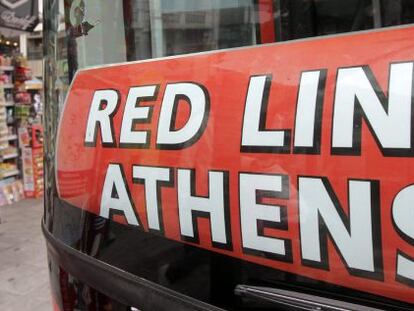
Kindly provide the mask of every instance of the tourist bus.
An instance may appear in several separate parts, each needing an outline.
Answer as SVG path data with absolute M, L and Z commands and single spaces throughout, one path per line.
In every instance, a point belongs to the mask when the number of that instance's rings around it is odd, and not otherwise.
M 83 310 L 407 310 L 414 309 L 414 126 L 413 119 L 414 27 L 414 1 L 402 0 L 127 0 L 44 0 L 45 180 L 45 209 L 42 227 L 46 239 L 53 306 L 56 311 Z

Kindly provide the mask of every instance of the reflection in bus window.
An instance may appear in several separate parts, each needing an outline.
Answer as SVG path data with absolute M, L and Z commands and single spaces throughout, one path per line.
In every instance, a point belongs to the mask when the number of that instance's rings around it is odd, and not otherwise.
M 82 8 L 74 7 L 75 2 L 67 1 L 65 16 L 66 31 L 69 35 L 68 44 L 70 69 L 73 73 L 78 69 L 100 64 L 115 63 L 229 48 L 276 42 L 385 27 L 406 24 L 414 22 L 414 1 L 406 0 L 233 0 L 220 1 L 216 0 L 205 1 L 189 0 L 125 0 L 101 6 L 99 0 L 85 0 Z
M 158 0 L 154 1 L 142 0 L 128 1 L 127 20 L 132 22 L 126 27 L 128 30 L 129 58 L 141 59 L 173 55 L 204 51 L 250 45 L 255 44 L 255 19 L 254 4 L 252 0 L 208 1 Z

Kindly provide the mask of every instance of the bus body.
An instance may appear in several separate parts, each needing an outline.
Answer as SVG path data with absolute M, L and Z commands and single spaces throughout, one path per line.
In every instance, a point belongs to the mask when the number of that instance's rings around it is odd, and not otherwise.
M 45 211 L 42 226 L 46 239 L 54 310 L 412 310 L 414 303 L 414 188 L 412 179 L 414 148 L 413 92 L 414 78 L 414 3 L 403 0 L 229 0 L 223 1 L 161 0 L 120 0 L 104 2 L 97 0 L 44 0 L 45 98 Z

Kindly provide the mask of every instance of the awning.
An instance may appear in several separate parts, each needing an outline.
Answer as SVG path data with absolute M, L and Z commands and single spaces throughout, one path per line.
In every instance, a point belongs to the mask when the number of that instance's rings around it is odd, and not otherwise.
M 39 22 L 39 15 L 38 0 L 0 0 L 0 27 L 4 28 L 13 29 L 19 31 L 28 32 L 32 32 Z

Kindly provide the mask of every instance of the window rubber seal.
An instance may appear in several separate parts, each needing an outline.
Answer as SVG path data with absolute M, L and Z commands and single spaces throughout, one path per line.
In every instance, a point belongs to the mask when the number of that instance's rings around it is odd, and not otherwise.
M 211 311 L 222 311 L 224 310 L 167 288 L 119 269 L 81 252 L 67 245 L 52 235 L 47 229 L 42 219 L 42 231 L 46 241 L 48 255 L 56 259 L 60 266 L 69 273 L 82 282 L 90 286 L 99 292 L 115 300 L 128 306 L 135 307 L 143 311 L 149 310 L 153 311 L 188 310 Z

